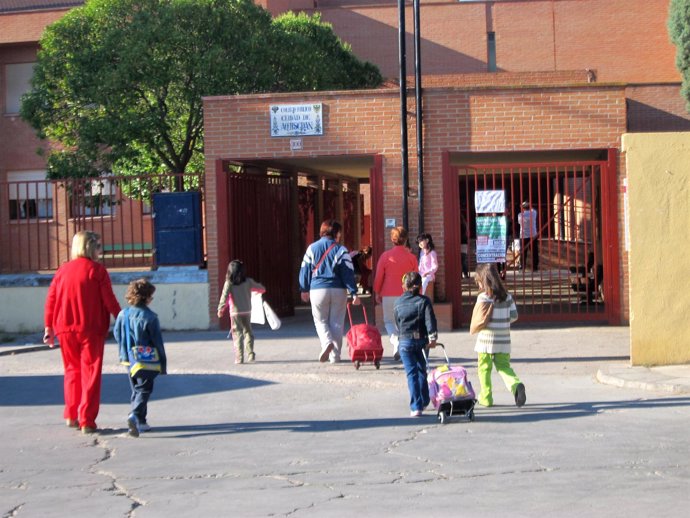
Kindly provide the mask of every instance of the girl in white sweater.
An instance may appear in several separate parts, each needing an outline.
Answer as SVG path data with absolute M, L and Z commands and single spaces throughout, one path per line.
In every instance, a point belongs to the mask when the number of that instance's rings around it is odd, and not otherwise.
M 511 343 L 510 334 L 510 325 L 517 320 L 518 316 L 516 305 L 512 297 L 508 292 L 503 283 L 495 263 L 483 263 L 478 265 L 476 272 L 476 281 L 480 290 L 473 315 L 473 330 L 479 328 L 475 350 L 478 354 L 478 376 L 482 387 L 477 402 L 483 406 L 489 407 L 493 405 L 491 377 L 492 365 L 494 366 L 508 388 L 514 396 L 516 406 L 520 407 L 524 405 L 526 401 L 525 387 L 511 367 L 510 362 Z M 475 321 L 476 315 L 489 315 L 488 319 L 480 317 L 481 322 L 478 326 Z

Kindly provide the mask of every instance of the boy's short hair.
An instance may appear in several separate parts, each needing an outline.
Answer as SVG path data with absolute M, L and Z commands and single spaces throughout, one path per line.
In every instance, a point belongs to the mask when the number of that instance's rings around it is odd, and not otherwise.
M 144 304 L 152 297 L 156 289 L 156 287 L 146 279 L 142 278 L 137 280 L 132 281 L 128 286 L 125 297 L 127 301 L 130 305 L 136 306 Z

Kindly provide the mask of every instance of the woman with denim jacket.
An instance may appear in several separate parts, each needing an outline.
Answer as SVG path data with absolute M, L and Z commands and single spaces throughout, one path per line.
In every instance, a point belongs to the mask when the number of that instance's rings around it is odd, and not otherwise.
M 436 346 L 437 334 L 437 326 L 435 314 L 430 299 L 420 294 L 422 283 L 422 279 L 419 273 L 413 271 L 405 274 L 403 278 L 403 285 L 404 293 L 396 301 L 394 307 L 394 320 L 399 338 L 399 353 L 406 373 L 410 398 L 411 417 L 419 417 L 430 401 L 429 391 L 426 376 L 427 365 L 424 351 L 427 347 L 432 348 Z

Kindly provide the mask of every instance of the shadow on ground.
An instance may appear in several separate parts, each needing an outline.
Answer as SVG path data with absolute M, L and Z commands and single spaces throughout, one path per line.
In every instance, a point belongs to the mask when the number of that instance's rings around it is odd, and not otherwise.
M 169 375 L 156 379 L 155 400 L 170 399 L 180 397 L 247 389 L 272 384 L 272 382 L 246 378 L 238 376 L 219 374 L 186 374 L 182 375 Z M 25 406 L 63 405 L 63 375 L 38 375 L 36 376 L 0 376 L 0 406 L 10 407 Z M 121 374 L 104 374 L 102 378 L 102 387 L 101 404 L 117 404 L 128 403 L 131 390 L 125 373 Z

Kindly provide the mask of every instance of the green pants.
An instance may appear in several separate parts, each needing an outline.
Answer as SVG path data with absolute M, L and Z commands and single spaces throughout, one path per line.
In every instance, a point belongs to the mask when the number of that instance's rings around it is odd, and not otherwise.
M 241 363 L 244 361 L 244 356 L 246 351 L 249 361 L 253 361 L 255 356 L 254 353 L 254 337 L 249 315 L 235 315 L 231 317 L 231 327 L 236 357 L 236 362 Z
M 485 353 L 478 353 L 478 375 L 481 387 L 480 393 L 478 397 L 478 403 L 483 406 L 493 406 L 491 375 L 493 364 L 500 375 L 509 391 L 514 395 L 516 387 L 521 382 L 510 365 L 510 353 L 497 353 L 493 354 Z

